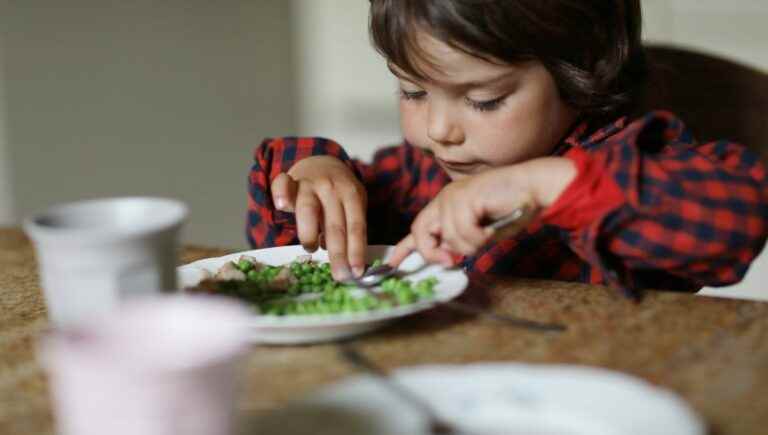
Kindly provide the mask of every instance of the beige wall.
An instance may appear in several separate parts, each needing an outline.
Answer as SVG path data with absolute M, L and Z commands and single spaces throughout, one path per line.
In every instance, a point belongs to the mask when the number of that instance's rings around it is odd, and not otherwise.
M 642 0 L 645 17 L 645 33 L 648 40 L 673 43 L 721 55 L 768 71 L 768 2 L 764 0 L 734 0 L 725 2 L 721 0 Z
M 245 246 L 244 229 L 246 179 L 252 148 L 265 135 L 285 135 L 294 131 L 290 4 L 283 0 L 171 0 L 163 1 L 141 0 L 26 0 L 6 3 L 0 16 L 5 48 L 5 105 L 7 109 L 8 144 L 13 158 L 13 183 L 18 215 L 26 215 L 52 203 L 90 197 L 143 194 L 176 197 L 189 203 L 192 214 L 185 232 L 186 241 L 235 247 Z
M 6 124 L 5 120 L 6 116 L 4 93 L 2 35 L 0 35 L 0 225 L 9 225 L 15 222 L 16 216 L 15 207 L 15 203 L 12 197 L 12 188 L 11 184 L 12 176 L 10 171 L 11 167 L 10 161 L 9 148 L 7 143 Z
M 296 62 L 297 68 L 299 112 L 297 133 L 301 135 L 324 136 L 339 140 L 352 155 L 368 159 L 376 148 L 384 144 L 395 143 L 400 140 L 395 82 L 387 69 L 383 60 L 371 47 L 368 37 L 368 2 L 344 0 L 292 0 L 297 32 L 296 37 Z

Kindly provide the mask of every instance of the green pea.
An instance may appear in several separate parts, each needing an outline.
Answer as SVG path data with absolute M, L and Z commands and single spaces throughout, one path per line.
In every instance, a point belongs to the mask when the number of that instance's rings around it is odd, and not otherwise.
M 417 299 L 416 295 L 409 291 L 401 291 L 397 293 L 396 294 L 396 298 L 399 304 L 409 304 L 415 302 Z
M 222 294 L 242 298 L 259 308 L 261 313 L 274 316 L 346 313 L 391 309 L 395 306 L 409 304 L 420 300 L 434 297 L 434 288 L 438 280 L 432 277 L 414 283 L 408 280 L 392 277 L 381 283 L 381 292 L 390 296 L 393 299 L 383 299 L 370 295 L 358 297 L 352 293 L 352 286 L 337 282 L 332 277 L 329 263 L 303 263 L 293 262 L 284 266 L 265 266 L 259 270 L 248 260 L 240 260 L 232 264 L 246 274 L 246 282 L 223 282 L 220 287 Z M 288 288 L 286 293 L 275 292 L 269 284 L 286 266 L 295 281 Z M 315 299 L 300 301 L 291 298 L 308 293 L 318 294 Z M 378 259 L 372 266 L 382 264 Z
M 434 291 L 430 288 L 425 288 L 423 289 L 418 289 L 416 290 L 416 294 L 421 298 L 425 299 L 434 296 Z
M 323 281 L 323 277 L 319 274 L 316 272 L 311 276 L 311 280 L 313 284 L 321 284 Z
M 235 264 L 237 268 L 243 272 L 248 272 L 254 268 L 254 264 L 252 263 L 248 260 L 244 259 L 240 259 L 238 263 Z
M 379 303 L 379 299 L 370 295 L 364 297 L 362 302 L 364 307 L 369 310 L 373 309 L 377 307 Z
M 246 276 L 247 280 L 253 281 L 257 281 L 260 277 L 260 275 L 258 271 L 254 270 L 251 270 L 247 272 Z

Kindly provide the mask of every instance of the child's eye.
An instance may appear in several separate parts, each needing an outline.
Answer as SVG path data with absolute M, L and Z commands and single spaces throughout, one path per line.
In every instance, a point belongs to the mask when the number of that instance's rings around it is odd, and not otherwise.
M 400 93 L 401 98 L 405 100 L 418 100 L 423 98 L 427 95 L 426 91 L 409 91 L 403 90 L 401 89 L 399 93 Z
M 495 110 L 503 104 L 506 98 L 506 94 L 497 98 L 490 100 L 480 101 L 476 101 L 469 98 L 465 98 L 468 105 L 474 109 L 482 112 Z

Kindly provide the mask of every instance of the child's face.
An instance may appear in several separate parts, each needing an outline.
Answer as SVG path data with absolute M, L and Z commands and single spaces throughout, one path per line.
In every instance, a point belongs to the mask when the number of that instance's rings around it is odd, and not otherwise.
M 570 128 L 576 117 L 575 111 L 561 100 L 553 78 L 541 63 L 533 61 L 515 65 L 493 64 L 455 49 L 423 32 L 418 38 L 420 45 L 432 61 L 432 65 L 420 62 L 419 67 L 428 74 L 430 82 L 421 82 L 408 78 L 393 66 L 400 80 L 401 94 L 400 108 L 402 129 L 406 140 L 412 144 L 433 151 L 439 163 L 454 180 L 495 167 L 512 164 L 549 154 Z

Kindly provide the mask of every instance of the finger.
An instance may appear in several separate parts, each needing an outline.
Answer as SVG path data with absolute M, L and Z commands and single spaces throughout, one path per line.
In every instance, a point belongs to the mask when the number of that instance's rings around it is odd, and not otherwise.
M 441 230 L 439 221 L 428 222 L 428 216 L 420 220 L 418 217 L 412 228 L 412 234 L 415 240 L 416 248 L 425 260 L 430 263 L 439 263 L 448 266 L 452 265 L 452 260 L 449 253 L 439 247 L 441 239 Z
M 323 232 L 327 249 L 333 277 L 337 280 L 344 280 L 349 278 L 351 272 L 347 258 L 347 235 L 345 211 L 341 202 L 329 181 L 315 188 L 322 206 L 323 212 Z
M 409 234 L 396 245 L 390 254 L 386 263 L 393 267 L 399 267 L 403 260 L 409 256 L 416 248 L 415 237 L 411 234 Z
M 451 252 L 463 253 L 464 249 L 464 244 L 456 229 L 455 211 L 441 203 L 440 216 L 440 226 L 441 230 L 440 237 L 440 243 L 439 248 L 442 250 L 447 250 Z
M 465 207 L 460 209 L 454 214 L 453 225 L 456 232 L 458 242 L 457 247 L 458 252 L 466 256 L 472 255 L 481 247 L 485 244 L 490 237 L 480 225 L 475 213 L 469 207 Z
M 364 191 L 360 191 L 356 186 L 347 190 L 344 196 L 343 203 L 343 208 L 345 213 L 347 232 L 347 253 L 349 264 L 353 273 L 357 276 L 363 275 L 365 268 L 365 257 L 367 246 L 366 202 Z
M 295 203 L 299 185 L 293 178 L 286 173 L 280 173 L 273 181 L 270 187 L 271 189 L 272 199 L 276 209 L 281 211 L 292 212 L 295 210 Z
M 320 202 L 309 183 L 303 182 L 299 184 L 295 207 L 297 230 L 299 240 L 303 247 L 309 252 L 313 252 L 317 250 L 323 210 Z
M 449 252 L 452 259 L 454 254 L 467 255 L 473 251 L 472 245 L 468 244 L 459 230 L 459 226 L 463 218 L 465 212 L 468 208 L 464 205 L 453 207 L 449 201 L 442 201 L 440 204 L 441 208 L 440 212 L 441 232 L 441 237 L 439 249 Z M 447 262 L 442 263 L 447 266 Z

